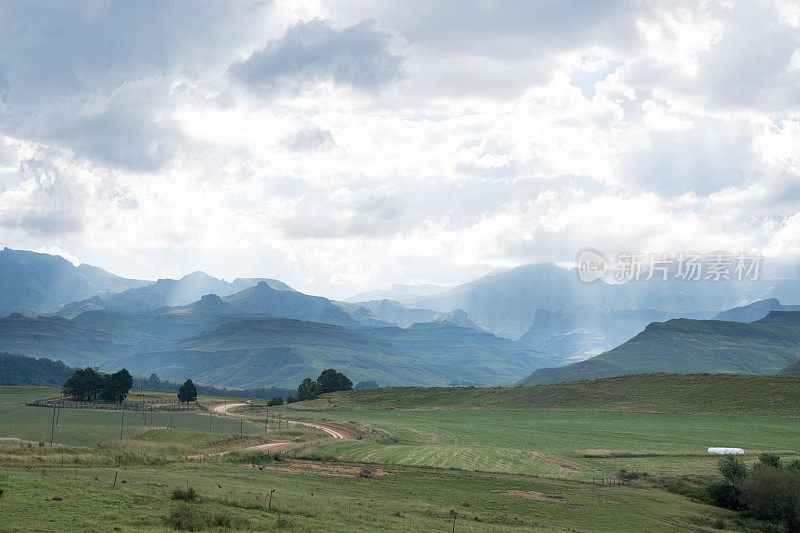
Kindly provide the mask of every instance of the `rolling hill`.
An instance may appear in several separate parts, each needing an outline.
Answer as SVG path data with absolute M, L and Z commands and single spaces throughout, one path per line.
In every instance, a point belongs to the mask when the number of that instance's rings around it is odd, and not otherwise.
M 713 373 L 773 374 L 800 358 L 800 312 L 772 312 L 766 317 L 750 324 L 735 322 L 677 319 L 649 324 L 641 333 L 619 346 L 590 359 L 559 368 L 538 369 L 517 384 L 525 386 L 589 379 L 618 375 L 660 372 L 689 373 L 705 372 Z
M 391 385 L 414 383 L 426 385 L 447 383 L 447 375 L 444 370 L 422 360 L 399 351 L 387 342 L 334 325 L 278 318 L 229 322 L 212 331 L 205 332 L 174 343 L 168 350 L 137 353 L 114 362 L 115 367 L 125 367 L 136 373 L 156 372 L 159 376 L 170 379 L 185 379 L 191 377 L 201 382 L 240 387 L 275 386 L 295 387 L 306 377 L 315 377 L 325 368 L 334 367 L 355 381 L 372 380 Z
M 529 387 L 457 388 L 440 388 L 400 387 L 340 392 L 323 395 L 320 399 L 294 404 L 290 408 L 303 411 L 335 409 L 378 411 L 384 412 L 388 409 L 405 410 L 445 410 L 602 411 L 691 414 L 711 414 L 798 418 L 797 406 L 800 402 L 800 379 L 787 377 L 765 376 L 694 374 L 648 374 L 644 375 L 630 375 Z
M 399 350 L 434 364 L 446 370 L 452 377 L 456 384 L 466 382 L 474 384 L 511 384 L 534 369 L 554 364 L 552 360 L 533 350 L 516 342 L 481 331 L 442 320 L 433 322 L 414 324 L 405 329 L 397 327 L 375 328 L 364 331 L 375 337 L 388 341 Z

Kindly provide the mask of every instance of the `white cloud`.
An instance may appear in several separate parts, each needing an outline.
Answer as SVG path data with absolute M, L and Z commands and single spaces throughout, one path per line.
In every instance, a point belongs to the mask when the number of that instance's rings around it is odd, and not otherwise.
M 762 249 L 771 255 L 796 254 L 800 193 L 799 13 L 794 2 L 512 2 L 500 8 L 484 2 L 308 2 L 162 3 L 148 12 L 125 4 L 94 2 L 8 4 L 0 9 L 0 66 L 0 231 L 6 245 L 19 248 L 69 250 L 86 261 L 129 276 L 148 278 L 180 275 L 200 268 L 223 277 L 270 275 L 312 292 L 344 296 L 358 289 L 400 281 L 460 282 L 495 268 L 535 261 L 572 261 L 578 249 L 589 246 L 604 250 Z

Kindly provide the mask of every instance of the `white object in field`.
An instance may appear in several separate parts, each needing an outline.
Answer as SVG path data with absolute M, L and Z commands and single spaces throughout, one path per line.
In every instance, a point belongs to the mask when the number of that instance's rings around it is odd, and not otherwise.
M 713 447 L 708 448 L 708 453 L 726 455 L 731 454 L 736 455 L 740 455 L 744 454 L 744 450 L 741 448 L 714 447 Z

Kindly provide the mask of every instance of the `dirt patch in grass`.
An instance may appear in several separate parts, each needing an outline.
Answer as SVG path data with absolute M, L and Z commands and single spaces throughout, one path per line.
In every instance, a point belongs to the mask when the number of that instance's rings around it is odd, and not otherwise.
M 251 468 L 266 471 L 294 474 L 314 474 L 332 477 L 373 478 L 381 478 L 389 475 L 393 472 L 387 470 L 370 468 L 369 475 L 365 474 L 365 468 L 358 466 L 332 464 L 313 461 L 289 459 L 283 459 L 279 464 L 271 465 L 264 465 L 246 464 L 241 466 L 247 468 Z
M 543 493 L 535 491 L 531 491 L 515 490 L 513 489 L 504 491 L 496 490 L 494 491 L 506 496 L 539 502 L 554 503 L 565 505 L 575 509 L 583 508 L 582 506 L 574 505 L 567 502 L 563 496 L 547 495 Z
M 533 452 L 534 457 L 537 459 L 552 465 L 572 471 L 578 471 L 581 469 L 579 467 L 573 464 L 566 461 L 549 456 L 539 452 Z

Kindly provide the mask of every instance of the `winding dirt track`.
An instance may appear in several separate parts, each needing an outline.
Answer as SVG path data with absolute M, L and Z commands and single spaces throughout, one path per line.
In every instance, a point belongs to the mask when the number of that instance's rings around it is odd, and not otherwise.
M 351 439 L 355 437 L 348 431 L 325 424 L 317 422 L 310 422 L 287 419 L 289 424 L 299 425 L 303 426 L 316 428 L 322 430 L 329 436 L 334 439 Z M 228 415 L 228 410 L 247 405 L 242 402 L 234 402 L 215 406 L 212 410 L 213 412 L 224 416 Z M 273 443 L 276 444 L 283 444 L 287 445 L 291 443 Z M 260 449 L 257 447 L 255 448 L 248 448 L 251 449 Z

